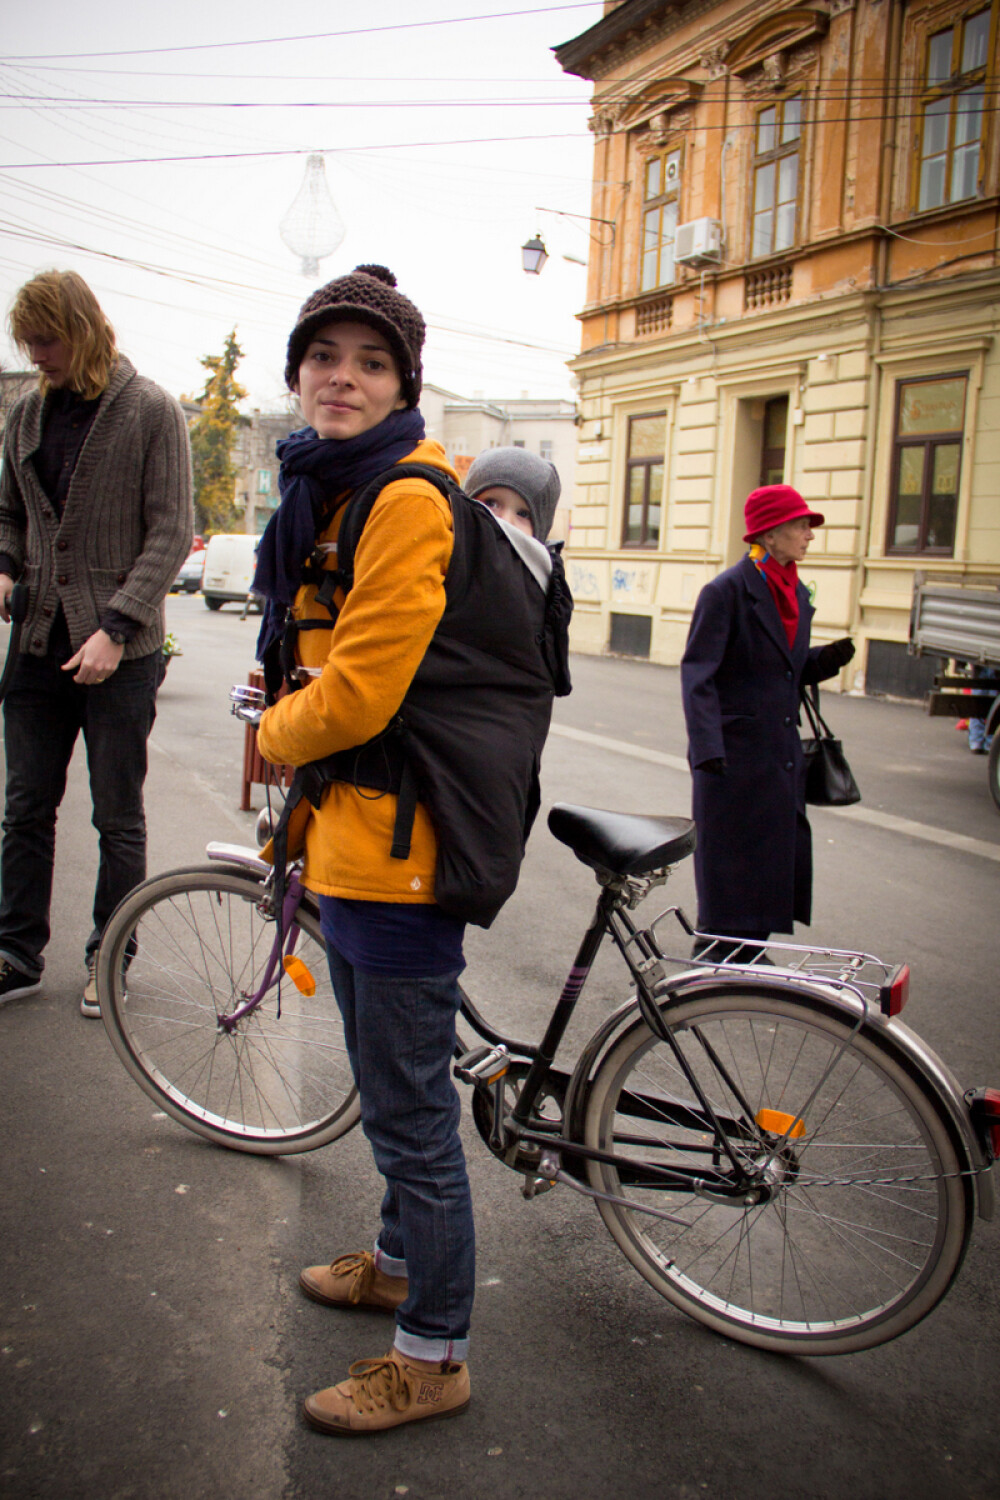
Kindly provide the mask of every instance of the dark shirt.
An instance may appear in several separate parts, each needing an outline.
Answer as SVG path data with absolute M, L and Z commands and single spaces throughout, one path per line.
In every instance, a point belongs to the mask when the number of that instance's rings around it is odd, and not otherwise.
M 86 400 L 76 391 L 61 389 L 50 392 L 45 401 L 41 441 L 32 458 L 39 483 L 60 517 L 63 512 L 70 483 L 80 452 L 97 414 L 101 398 Z
M 40 444 L 31 457 L 39 483 L 59 516 L 63 513 L 69 488 L 78 458 L 98 412 L 101 396 L 89 401 L 73 390 L 61 389 L 50 392 L 45 400 Z M 101 621 L 101 628 L 121 634 L 126 641 L 131 640 L 141 627 L 139 622 L 115 609 L 107 609 Z M 61 608 L 54 622 L 50 646 L 62 652 L 68 644 L 68 630 Z M 16 577 L 15 565 L 9 555 L 0 553 L 0 572 Z

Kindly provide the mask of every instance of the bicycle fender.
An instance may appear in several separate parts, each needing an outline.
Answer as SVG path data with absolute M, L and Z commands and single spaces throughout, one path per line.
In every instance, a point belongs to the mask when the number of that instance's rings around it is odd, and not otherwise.
M 856 1024 L 861 1018 L 876 1041 L 881 1038 L 910 1074 L 923 1084 L 938 1102 L 951 1128 L 951 1133 L 968 1170 L 978 1216 L 989 1221 L 995 1212 L 995 1194 L 989 1162 L 976 1136 L 961 1087 L 945 1063 L 929 1045 L 898 1018 L 886 1018 L 853 991 L 804 980 L 800 974 L 783 978 L 780 970 L 759 981 L 740 975 L 739 984 L 744 993 L 775 998 L 805 1000 L 818 1010 Z M 637 999 L 633 996 L 608 1017 L 584 1046 L 567 1089 L 565 1120 L 572 1125 L 579 1110 L 581 1130 L 587 1089 L 595 1064 L 624 1028 L 641 1018 Z M 732 984 L 714 971 L 699 969 L 672 976 L 657 986 L 654 992 L 659 1005 L 674 1005 Z

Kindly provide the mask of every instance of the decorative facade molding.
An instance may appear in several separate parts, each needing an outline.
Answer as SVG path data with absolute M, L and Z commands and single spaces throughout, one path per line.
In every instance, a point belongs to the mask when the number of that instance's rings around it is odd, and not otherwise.
M 724 76 L 728 71 L 725 59 L 731 49 L 729 41 L 722 41 L 713 47 L 700 58 L 701 65 L 706 71 L 712 80 L 718 79 Z
M 775 53 L 763 59 L 758 70 L 744 79 L 744 90 L 747 97 L 753 99 L 772 96 L 802 87 L 806 80 L 804 76 L 814 66 L 819 54 L 816 46 L 802 46 L 795 49 L 792 55 L 783 52 Z
M 610 135 L 617 129 L 628 110 L 630 101 L 626 100 L 620 100 L 601 106 L 588 121 L 588 128 L 599 138 Z
M 635 132 L 635 148 L 640 157 L 647 157 L 663 149 L 680 136 L 693 130 L 695 121 L 694 110 L 687 109 L 653 117 L 649 122 L 647 130 Z

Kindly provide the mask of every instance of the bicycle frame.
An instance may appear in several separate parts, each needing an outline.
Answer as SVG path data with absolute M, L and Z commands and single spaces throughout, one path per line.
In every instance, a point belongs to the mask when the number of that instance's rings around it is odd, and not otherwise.
M 905 976 L 869 954 L 775 943 L 743 945 L 787 957 L 788 967 L 763 969 L 730 960 L 679 960 L 688 967 L 671 976 L 656 932 L 667 917 L 675 917 L 685 935 L 713 941 L 713 935 L 697 933 L 678 907 L 667 908 L 646 928 L 637 927 L 629 913 L 667 874 L 642 879 L 602 875 L 598 900 L 540 1043 L 515 1039 L 493 1028 L 463 990 L 460 1014 L 487 1046 L 469 1050 L 460 1039 L 456 1045 L 456 1075 L 489 1097 L 492 1122 L 486 1144 L 512 1167 L 522 1147 L 539 1151 L 537 1171 L 524 1187 L 528 1197 L 560 1180 L 589 1196 L 602 1196 L 583 1183 L 586 1161 L 613 1164 L 623 1183 L 670 1191 L 682 1188 L 705 1197 L 751 1205 L 767 1201 L 763 1172 L 791 1141 L 798 1119 L 786 1121 L 780 1134 L 762 1132 L 749 1104 L 714 1053 L 711 1062 L 727 1079 L 741 1114 L 721 1114 L 712 1106 L 667 1025 L 663 1014 L 705 985 L 738 984 L 742 992 L 790 997 L 849 1021 L 849 1032 L 828 1066 L 831 1072 L 862 1025 L 890 1028 L 893 1042 L 936 1093 L 976 1187 L 978 1214 L 993 1217 L 992 1160 L 977 1137 L 959 1086 L 937 1055 L 889 1012 L 894 983 L 905 990 Z M 709 1138 L 701 1148 L 685 1143 L 686 1156 L 712 1159 L 667 1167 L 639 1162 L 583 1144 L 580 1127 L 590 1073 L 618 1030 L 638 1012 L 654 1035 L 669 1046 L 697 1102 L 629 1094 L 628 1103 L 635 1116 L 704 1132 Z M 587 1043 L 570 1076 L 554 1068 L 554 1060 L 605 937 L 611 936 L 635 984 L 635 997 L 616 1011 Z M 229 1034 L 273 990 L 282 977 L 282 959 L 293 952 L 298 930 L 294 917 L 306 893 L 294 865 L 290 867 L 283 907 L 283 941 L 279 952 L 278 928 L 260 985 L 217 1024 Z M 208 858 L 251 871 L 263 879 L 262 902 L 266 910 L 273 868 L 246 847 L 211 843 Z M 505 1089 L 512 1064 L 527 1066 L 518 1097 L 508 1110 Z M 559 1097 L 563 1116 L 558 1122 L 544 1118 L 536 1109 L 545 1093 Z M 757 1149 L 753 1172 L 748 1171 L 745 1144 L 752 1139 Z M 632 1203 L 636 1210 L 664 1218 L 662 1211 Z
M 667 875 L 649 878 L 600 877 L 601 893 L 540 1045 L 531 1047 L 504 1037 L 487 1024 L 463 991 L 462 1015 L 493 1047 L 464 1054 L 455 1066 L 458 1077 L 493 1093 L 494 1125 L 488 1145 L 512 1165 L 521 1145 L 542 1148 L 538 1171 L 546 1186 L 559 1180 L 590 1196 L 600 1196 L 579 1181 L 586 1160 L 614 1164 L 622 1181 L 671 1191 L 682 1187 L 703 1196 L 753 1205 L 766 1199 L 762 1175 L 793 1138 L 799 1118 L 788 1120 L 780 1134 L 767 1135 L 757 1125 L 753 1110 L 716 1054 L 710 1052 L 714 1067 L 727 1079 L 742 1116 L 720 1114 L 708 1100 L 666 1023 L 665 1012 L 705 986 L 737 984 L 743 993 L 782 995 L 847 1020 L 850 1027 L 826 1070 L 831 1073 L 863 1025 L 884 1027 L 912 1066 L 938 1096 L 975 1184 L 979 1217 L 993 1217 L 992 1159 L 977 1137 L 959 1084 L 935 1053 L 896 1018 L 906 996 L 908 969 L 888 967 L 872 955 L 792 944 L 752 943 L 742 947 L 783 955 L 788 966 L 762 968 L 728 959 L 681 960 L 688 968 L 668 978 L 664 964 L 672 961 L 660 946 L 656 931 L 667 917 L 675 917 L 685 935 L 720 944 L 724 940 L 695 930 L 678 907 L 667 908 L 646 928 L 638 928 L 628 913 Z M 697 1101 L 697 1111 L 686 1100 L 627 1096 L 636 1119 L 656 1118 L 659 1123 L 703 1131 L 712 1138 L 702 1149 L 685 1143 L 685 1154 L 725 1159 L 728 1167 L 658 1167 L 587 1147 L 580 1138 L 587 1086 L 595 1065 L 621 1026 L 638 1011 L 653 1034 L 668 1046 Z M 585 1047 L 569 1079 L 551 1066 L 606 934 L 615 942 L 635 984 L 635 997 L 613 1014 Z M 509 1112 L 503 1106 L 504 1075 L 511 1061 L 529 1062 L 517 1101 Z M 558 1126 L 535 1113 L 539 1098 L 557 1082 L 563 1103 L 563 1117 Z M 764 1148 L 750 1175 L 736 1143 L 750 1139 Z M 568 1157 L 569 1171 L 560 1169 L 559 1155 Z M 654 1213 L 647 1205 L 629 1204 L 639 1212 Z M 527 1197 L 540 1188 L 525 1186 Z

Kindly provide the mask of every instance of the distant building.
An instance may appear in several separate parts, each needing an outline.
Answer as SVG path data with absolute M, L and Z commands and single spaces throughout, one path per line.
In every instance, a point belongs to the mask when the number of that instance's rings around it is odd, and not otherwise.
M 301 412 L 290 407 L 283 412 L 263 414 L 258 408 L 252 412 L 246 425 L 240 425 L 235 435 L 232 459 L 236 473 L 234 503 L 244 516 L 243 532 L 261 535 L 279 502 L 278 475 L 279 466 L 274 446 L 303 424 Z
M 562 492 L 552 537 L 565 538 L 569 532 L 575 495 L 574 485 L 577 456 L 577 407 L 572 401 L 528 397 L 496 399 L 464 398 L 425 382 L 420 404 L 429 437 L 439 441 L 462 480 L 476 457 L 488 447 L 520 446 L 553 462 L 561 478 Z
M 6 425 L 7 414 L 19 399 L 38 386 L 38 372 L 33 371 L 0 371 L 0 437 Z
M 620 0 L 589 29 L 553 50 L 564 71 L 594 82 L 594 234 L 577 372 L 582 426 L 568 573 L 576 601 L 571 640 L 578 651 L 617 651 L 677 663 L 700 587 L 742 554 L 744 496 L 759 484 L 786 480 L 827 516 L 801 572 L 816 593 L 815 641 L 851 634 L 860 647 L 844 681 L 909 696 L 926 664 L 906 655 L 914 572 L 1000 578 L 1000 130 L 997 116 L 999 0 L 833 0 L 794 6 L 775 0 Z
M 573 501 L 577 434 L 574 402 L 525 397 L 501 400 L 468 399 L 425 381 L 419 403 L 428 438 L 439 441 L 462 479 L 476 456 L 488 447 L 521 446 L 553 461 L 562 479 L 562 496 L 552 535 L 563 538 L 568 532 Z M 247 425 L 236 431 L 232 460 L 237 472 L 234 504 L 244 512 L 244 531 L 261 534 L 279 501 L 276 442 L 304 424 L 298 408 L 276 413 L 252 412 Z

